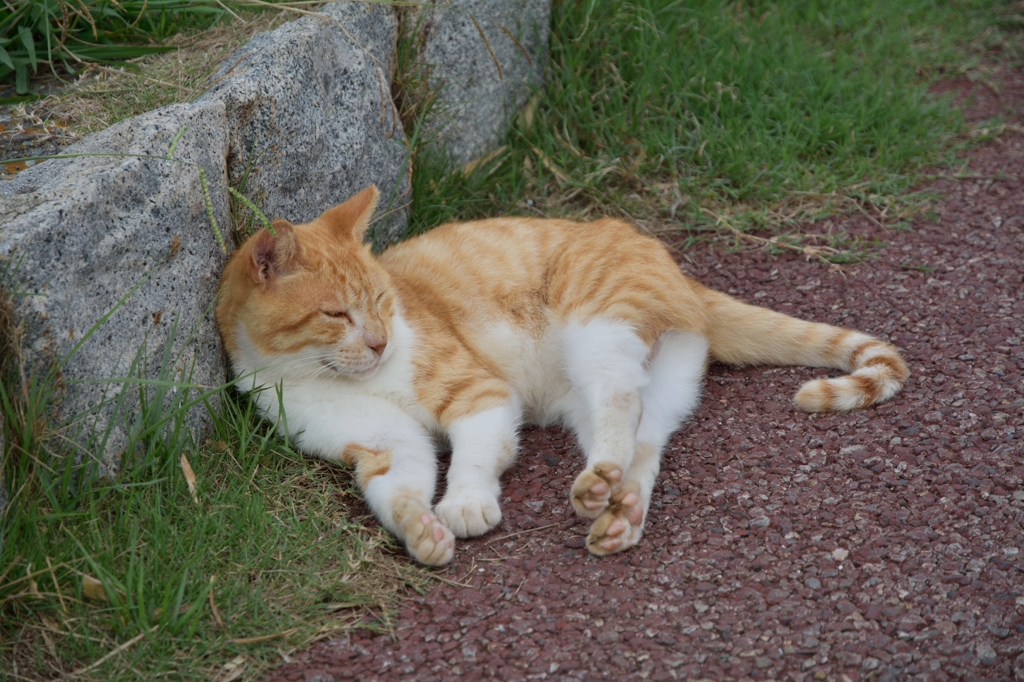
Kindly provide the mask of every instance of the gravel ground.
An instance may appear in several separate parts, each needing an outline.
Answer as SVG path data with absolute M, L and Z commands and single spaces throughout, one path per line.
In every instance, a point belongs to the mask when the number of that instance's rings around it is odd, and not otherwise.
M 919 221 L 912 231 L 886 231 L 864 216 L 833 219 L 844 231 L 889 243 L 874 260 L 835 272 L 795 255 L 731 254 L 710 245 L 688 252 L 683 268 L 708 285 L 796 316 L 864 330 L 901 346 L 913 372 L 904 392 L 886 405 L 849 414 L 809 416 L 790 402 L 801 382 L 826 373 L 802 368 L 711 368 L 702 408 L 669 445 L 642 543 L 625 554 L 598 559 L 583 549 L 588 523 L 574 519 L 566 494 L 583 461 L 570 437 L 559 429 L 527 430 L 519 463 L 505 476 L 503 526 L 484 538 L 460 542 L 453 565 L 439 574 L 454 582 L 404 602 L 391 637 L 362 632 L 317 644 L 268 676 L 272 680 L 616 679 L 1003 680 L 1024 679 L 1024 345 L 1024 299 L 1019 295 L 1024 247 L 1024 136 L 1007 134 L 970 153 L 969 180 L 941 180 L 934 187 L 944 195 L 933 220 Z M 999 94 L 976 90 L 971 117 L 981 121 L 1000 112 L 1013 123 L 1024 100 L 1024 76 L 1015 73 Z

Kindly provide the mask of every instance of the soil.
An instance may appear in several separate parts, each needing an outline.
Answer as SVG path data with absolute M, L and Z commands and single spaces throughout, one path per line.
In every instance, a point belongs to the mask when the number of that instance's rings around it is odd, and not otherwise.
M 971 151 L 961 179 L 938 180 L 936 214 L 904 231 L 887 230 L 864 215 L 833 218 L 834 227 L 888 244 L 871 260 L 836 271 L 795 254 L 731 253 L 710 244 L 688 251 L 682 267 L 705 284 L 795 316 L 868 331 L 901 347 L 913 373 L 903 393 L 885 405 L 846 414 L 809 415 L 796 409 L 791 400 L 802 381 L 828 373 L 804 368 L 710 368 L 703 406 L 670 442 L 641 545 L 621 555 L 596 559 L 583 548 L 588 523 L 573 517 L 566 494 L 583 461 L 570 435 L 559 429 L 526 430 L 518 464 L 504 477 L 503 525 L 485 537 L 459 543 L 454 562 L 438 575 L 452 582 L 404 602 L 390 636 L 361 632 L 319 643 L 270 674 L 269 680 L 642 679 L 945 680 L 1024 680 L 1024 298 L 1020 296 L 1024 250 L 1024 136 L 1009 132 Z M 1001 114 L 1008 123 L 1021 123 L 1024 73 L 1006 74 L 1000 93 L 967 83 L 947 83 L 947 90 L 969 98 L 969 118 L 979 122 Z

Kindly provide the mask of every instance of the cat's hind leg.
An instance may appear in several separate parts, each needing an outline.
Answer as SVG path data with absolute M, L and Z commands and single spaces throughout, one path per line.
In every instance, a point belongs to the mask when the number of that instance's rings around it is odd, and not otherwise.
M 507 404 L 453 420 L 447 429 L 452 448 L 452 456 L 447 478 L 447 488 L 444 497 L 435 507 L 435 511 L 444 524 L 458 537 L 464 538 L 482 535 L 497 526 L 502 518 L 499 504 L 500 476 L 514 461 L 518 444 L 518 430 L 522 413 L 519 401 L 512 397 Z
M 699 401 L 708 348 L 708 341 L 701 336 L 673 330 L 661 335 L 660 346 L 649 364 L 650 382 L 640 390 L 643 411 L 636 437 L 636 451 L 631 465 L 625 474 L 620 489 L 609 499 L 609 504 L 595 520 L 588 535 L 587 546 L 590 552 L 597 555 L 616 553 L 636 545 L 641 537 L 653 487 L 660 468 L 660 455 L 670 436 L 696 408 Z
M 630 326 L 624 322 L 597 318 L 584 323 L 573 321 L 568 323 L 562 334 L 564 369 L 574 390 L 574 399 L 568 412 L 567 419 L 587 457 L 587 465 L 574 482 L 570 495 L 572 505 L 581 516 L 597 518 L 621 491 L 625 474 L 631 464 L 636 447 L 636 435 L 641 413 L 641 391 L 650 380 L 644 366 L 650 349 Z

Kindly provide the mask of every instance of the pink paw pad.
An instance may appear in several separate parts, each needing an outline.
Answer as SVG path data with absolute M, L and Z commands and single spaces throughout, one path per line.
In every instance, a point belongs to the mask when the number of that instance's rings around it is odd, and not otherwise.
M 636 491 L 630 490 L 621 493 L 612 500 L 608 507 L 595 521 L 588 534 L 587 545 L 591 553 L 601 556 L 623 551 L 637 544 L 642 534 L 644 508 Z
M 571 492 L 571 501 L 578 514 L 590 518 L 594 518 L 607 508 L 610 499 L 620 491 L 623 477 L 623 470 L 618 465 L 610 463 L 600 463 L 582 472 L 577 478 L 573 485 Z

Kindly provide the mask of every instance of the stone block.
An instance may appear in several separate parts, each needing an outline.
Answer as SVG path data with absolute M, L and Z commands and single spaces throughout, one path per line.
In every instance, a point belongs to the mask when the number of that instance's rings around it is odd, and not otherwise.
M 225 159 L 229 148 L 224 104 L 213 101 L 175 105 L 120 122 L 64 151 L 81 157 L 50 160 L 19 173 L 12 181 L 0 183 L 0 261 L 9 261 L 14 275 L 5 285 L 15 291 L 15 312 L 25 325 L 23 355 L 29 367 L 42 372 L 46 362 L 66 357 L 119 301 L 142 284 L 80 347 L 62 369 L 63 398 L 58 416 L 63 420 L 78 418 L 77 425 L 104 431 L 112 423 L 109 440 L 100 447 L 108 465 L 115 463 L 130 429 L 138 425 L 138 386 L 125 390 L 125 414 L 133 415 L 124 423 L 112 419 L 112 399 L 127 385 L 93 380 L 127 376 L 136 355 L 152 378 L 169 344 L 178 380 L 191 376 L 191 382 L 213 387 L 227 380 L 223 353 L 211 310 L 225 257 L 213 232 L 198 169 L 206 169 L 213 212 L 222 230 L 229 229 Z M 207 412 L 201 405 L 191 410 L 186 423 L 197 433 L 206 426 Z M 165 158 L 178 132 L 173 162 Z
M 396 56 L 397 20 L 392 6 L 377 3 L 337 2 L 316 9 L 318 16 L 309 16 L 256 36 L 226 60 L 212 78 L 215 84 L 199 101 L 222 101 L 226 105 L 230 127 L 229 174 L 232 184 L 238 188 L 248 173 L 243 189 L 270 218 L 282 217 L 295 223 L 308 222 L 375 182 L 381 193 L 381 206 L 370 234 L 379 248 L 404 234 L 409 198 L 409 165 L 404 133 L 390 96 Z
M 431 88 L 438 94 L 429 122 L 432 133 L 437 135 L 457 164 L 464 164 L 494 149 L 505 135 L 510 121 L 526 102 L 533 90 L 542 87 L 550 34 L 550 0 L 455 0 L 422 4 L 424 8 L 406 9 L 405 30 L 420 32 L 418 40 L 420 60 L 428 69 Z

